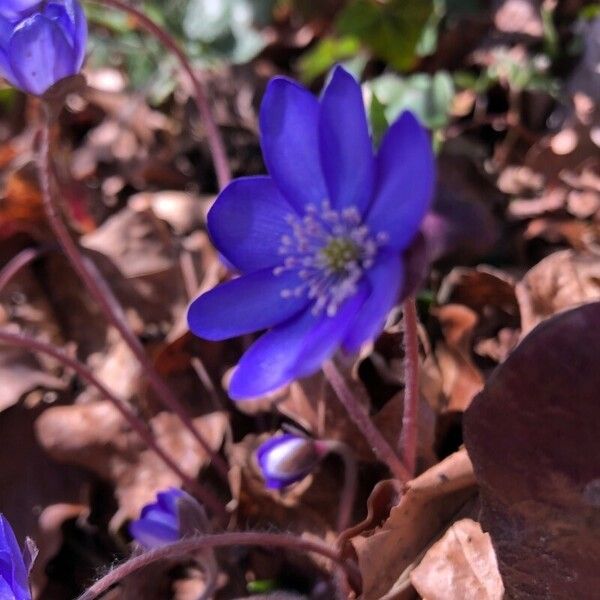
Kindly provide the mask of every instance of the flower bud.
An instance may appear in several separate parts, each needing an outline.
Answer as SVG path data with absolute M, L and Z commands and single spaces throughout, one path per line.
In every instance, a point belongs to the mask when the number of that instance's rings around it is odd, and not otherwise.
M 4 0 L 0 12 L 0 74 L 13 85 L 25 92 L 35 95 L 42 95 L 58 81 L 77 74 L 80 70 L 84 60 L 87 37 L 87 24 L 84 13 L 78 0 L 52 0 L 45 2 L 32 2 L 28 0 Z
M 268 488 L 281 489 L 306 477 L 316 466 L 325 453 L 319 444 L 313 440 L 291 434 L 284 434 L 272 438 L 263 443 L 257 450 L 257 458 L 259 466 Z
M 156 502 L 145 505 L 141 512 L 140 518 L 131 522 L 129 526 L 129 532 L 138 543 L 147 549 L 157 548 L 177 541 L 186 535 L 191 534 L 195 531 L 204 529 L 203 524 L 207 521 L 203 508 L 192 496 L 177 488 L 171 488 L 157 494 Z
M 3 515 L 0 514 L 0 598 L 4 599 L 19 600 L 31 600 L 28 581 L 28 569 L 26 565 L 12 529 L 10 525 Z

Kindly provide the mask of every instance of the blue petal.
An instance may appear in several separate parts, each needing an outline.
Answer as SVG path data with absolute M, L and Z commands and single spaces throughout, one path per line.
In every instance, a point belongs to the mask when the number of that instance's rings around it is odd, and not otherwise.
M 149 522 L 159 523 L 174 530 L 178 530 L 178 515 L 174 512 L 169 512 L 164 510 L 156 504 L 146 506 L 142 512 L 141 520 Z
M 274 266 L 282 262 L 281 257 L 278 253 L 282 236 L 291 231 L 285 220 L 287 215 L 296 214 L 275 186 L 271 177 L 243 177 L 233 181 L 222 191 L 208 214 L 208 229 L 213 242 L 226 259 L 242 272 L 252 271 Z
M 77 0 L 56 0 L 46 5 L 43 14 L 62 28 L 65 35 L 73 47 L 73 55 L 74 73 L 80 70 L 84 60 L 87 38 L 87 22 L 85 15 L 81 6 Z
M 129 526 L 130 533 L 135 540 L 143 546 L 148 549 L 156 548 L 177 541 L 180 537 L 179 531 L 159 522 L 140 519 L 131 522 Z
M 292 296 L 288 298 L 282 298 L 282 290 L 296 288 L 301 282 L 296 272 L 287 271 L 279 275 L 274 275 L 272 269 L 266 269 L 245 275 L 216 287 L 197 298 L 189 307 L 187 317 L 190 330 L 200 337 L 211 340 L 221 340 L 271 327 L 285 321 L 299 312 L 307 305 L 308 301 L 305 297 Z
M 435 164 L 431 142 L 427 132 L 410 112 L 406 112 L 389 128 L 384 137 L 377 158 L 377 183 L 372 206 L 367 217 L 367 222 L 373 232 L 384 232 L 388 234 L 390 246 L 398 250 L 404 250 L 414 238 L 431 203 L 435 180 Z
M 323 176 L 319 159 L 319 144 L 318 131 L 319 103 L 313 95 L 295 82 L 279 77 L 271 80 L 268 86 L 260 108 L 260 120 L 261 142 L 264 159 L 269 172 L 286 199 L 301 213 L 307 203 L 320 204 L 327 196 L 327 191 Z
M 319 123 L 321 160 L 329 192 L 329 197 L 334 208 L 356 207 L 362 214 L 367 207 L 372 195 L 375 169 L 373 151 L 360 86 L 348 72 L 337 66 L 323 94 Z
M 10 40 L 8 54 L 12 70 L 18 81 L 19 85 L 23 90 L 35 95 L 40 95 L 59 80 L 76 73 L 74 50 L 61 27 L 41 14 L 35 14 L 22 22 L 15 30 Z
M 163 492 L 159 492 L 157 495 L 157 505 L 163 510 L 176 516 L 178 513 L 178 500 L 184 496 L 184 492 L 177 488 L 170 488 Z
M 16 598 L 14 593 L 9 584 L 4 578 L 4 577 L 0 575 L 0 600 L 21 600 Z
M 253 344 L 243 356 L 234 373 L 230 382 L 229 393 L 233 399 L 240 400 L 256 397 L 269 393 L 296 379 L 309 375 L 317 371 L 325 360 L 331 357 L 338 348 L 352 321 L 365 299 L 367 292 L 362 286 L 355 295 L 347 299 L 339 308 L 335 316 L 328 318 L 325 314 L 313 315 L 311 305 L 304 312 L 266 333 Z
M 349 329 L 348 333 L 343 341 L 342 346 L 345 351 L 350 353 L 358 351 L 363 343 L 375 338 L 380 332 L 390 311 L 398 299 L 399 294 L 404 281 L 404 270 L 400 254 L 384 253 L 379 256 L 366 274 L 366 278 L 370 286 L 370 294 Z
M 40 0 L 2 0 L 0 7 L 0 18 L 4 18 L 13 21 L 17 21 L 28 15 L 40 5 Z
M 16 539 L 13 531 L 9 523 L 4 516 L 0 514 L 0 576 L 5 579 L 10 586 L 17 600 L 29 598 L 28 573 L 22 557 L 21 550 Z
M 13 85 L 18 85 L 16 78 L 10 65 L 8 54 L 8 47 L 14 27 L 15 26 L 0 14 L 0 75 Z

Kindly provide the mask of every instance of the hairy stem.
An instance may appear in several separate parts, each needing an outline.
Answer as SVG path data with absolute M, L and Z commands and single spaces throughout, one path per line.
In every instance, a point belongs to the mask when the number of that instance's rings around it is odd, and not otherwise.
M 138 24 L 162 43 L 177 59 L 192 83 L 196 105 L 203 121 L 204 126 L 218 182 L 221 189 L 228 184 L 231 179 L 231 175 L 223 139 L 213 116 L 211 108 L 203 89 L 202 84 L 199 80 L 188 58 L 182 50 L 176 40 L 164 29 L 153 21 L 142 12 L 121 0 L 91 0 L 97 3 L 112 7 L 131 15 Z
M 63 221 L 52 190 L 50 171 L 50 130 L 52 119 L 52 109 L 47 106 L 47 117 L 42 130 L 38 166 L 44 208 L 50 225 L 64 253 L 89 292 L 98 304 L 111 325 L 117 329 L 140 364 L 147 380 L 162 404 L 176 414 L 209 456 L 224 481 L 228 481 L 228 469 L 223 459 L 213 451 L 209 444 L 194 425 L 186 410 L 161 377 L 148 357 L 141 343 L 130 328 L 123 313 L 106 284 L 99 276 L 95 268 L 87 263 L 71 236 Z
M 413 477 L 415 473 L 417 453 L 418 437 L 419 380 L 418 332 L 416 302 L 414 298 L 407 298 L 403 304 L 404 328 L 404 370 L 405 376 L 404 407 L 400 440 L 400 453 L 407 469 Z
M 337 524 L 337 529 L 339 533 L 345 531 L 350 525 L 357 487 L 357 466 L 354 454 L 349 446 L 342 442 L 331 440 L 326 440 L 321 442 L 329 452 L 337 454 L 343 460 L 344 466 L 344 485 L 340 493 L 340 499 Z
M 412 478 L 393 449 L 373 423 L 365 409 L 360 404 L 344 378 L 333 361 L 327 361 L 323 366 L 323 371 L 325 375 L 350 417 L 364 436 L 378 458 L 387 465 L 394 477 L 404 483 Z
M 97 389 L 105 398 L 111 402 L 131 427 L 135 431 L 151 450 L 155 452 L 173 473 L 177 475 L 188 488 L 205 504 L 218 514 L 222 515 L 227 514 L 218 498 L 204 488 L 196 481 L 184 473 L 173 459 L 157 444 L 152 432 L 143 420 L 138 417 L 128 406 L 125 402 L 112 393 L 87 367 L 58 348 L 52 345 L 23 334 L 0 330 L 0 343 L 16 347 L 24 348 L 33 352 L 37 352 L 51 356 L 75 372 L 84 380 Z
M 360 589 L 360 575 L 355 564 L 343 559 L 337 550 L 320 541 L 303 539 L 289 534 L 283 534 L 260 532 L 229 532 L 217 534 L 205 535 L 188 538 L 172 544 L 151 550 L 131 559 L 112 570 L 80 596 L 78 600 L 93 600 L 97 598 L 127 576 L 159 560 L 180 558 L 203 549 L 232 546 L 252 546 L 257 545 L 283 548 L 319 554 L 331 560 L 343 569 L 350 583 L 354 589 Z

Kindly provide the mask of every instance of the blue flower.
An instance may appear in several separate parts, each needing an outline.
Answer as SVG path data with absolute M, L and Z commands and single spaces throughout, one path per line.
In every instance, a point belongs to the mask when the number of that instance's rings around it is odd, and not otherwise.
M 24 562 L 23 556 L 17 542 L 13 531 L 10 525 L 3 515 L 0 513 L 0 599 L 5 600 L 31 600 L 28 581 L 28 570 Z
M 220 340 L 264 329 L 269 330 L 246 351 L 231 379 L 229 393 L 234 400 L 260 396 L 301 377 L 312 374 L 340 348 L 353 353 L 379 333 L 391 308 L 406 291 L 406 255 L 430 206 L 434 184 L 434 160 L 429 136 L 411 113 L 405 112 L 387 131 L 375 156 L 360 89 L 354 78 L 341 67 L 336 67 L 320 100 L 293 81 L 277 77 L 270 82 L 260 109 L 261 147 L 270 176 L 238 178 L 222 191 L 208 215 L 208 227 L 212 240 L 222 255 L 242 273 L 241 277 L 221 285 L 194 300 L 187 314 L 191 331 L 209 340 Z
M 87 38 L 87 21 L 78 0 L 52 0 L 48 2 L 33 2 L 26 0 L 2 0 L 0 11 L 0 74 L 17 88 L 34 95 L 41 95 L 60 80 L 78 73 L 83 63 Z
M 130 533 L 135 540 L 147 549 L 151 549 L 172 543 L 182 538 L 179 515 L 179 500 L 189 496 L 180 489 L 171 488 L 166 491 L 157 493 L 157 501 L 143 507 L 140 518 L 131 522 L 129 526 Z
M 316 466 L 326 451 L 315 441 L 292 434 L 284 434 L 269 439 L 258 448 L 256 454 L 258 463 L 268 488 L 281 489 L 306 477 Z

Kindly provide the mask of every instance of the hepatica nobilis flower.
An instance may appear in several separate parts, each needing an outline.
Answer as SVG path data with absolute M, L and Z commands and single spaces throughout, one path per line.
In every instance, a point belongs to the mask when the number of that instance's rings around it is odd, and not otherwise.
M 175 542 L 181 538 L 186 532 L 182 531 L 180 515 L 181 503 L 186 502 L 194 505 L 198 504 L 194 499 L 182 490 L 175 488 L 171 488 L 157 494 L 156 501 L 144 506 L 139 519 L 132 521 L 129 526 L 130 533 L 137 542 L 147 549 L 151 549 Z
M 41 95 L 61 79 L 78 74 L 84 61 L 87 36 L 87 24 L 83 10 L 77 0 L 52 0 L 43 2 L 27 0 L 0 0 L 0 75 L 17 88 L 34 95 Z
M 26 565 L 20 548 L 10 525 L 4 516 L 0 514 L 0 599 L 5 600 L 31 600 L 28 579 L 28 569 Z
M 217 287 L 197 298 L 189 307 L 188 320 L 191 330 L 202 338 L 220 340 L 260 330 L 269 329 L 245 353 L 231 378 L 229 392 L 234 400 L 261 396 L 301 377 L 312 374 L 339 348 L 353 353 L 379 333 L 389 312 L 405 290 L 405 253 L 414 240 L 430 204 L 434 183 L 434 160 L 429 135 L 408 111 L 389 127 L 375 155 L 359 85 L 343 68 L 336 66 L 320 100 L 292 80 L 277 77 L 270 82 L 260 109 L 261 147 L 270 176 L 238 178 L 222 191 L 208 214 L 208 229 L 213 242 L 224 257 L 242 273 L 240 277 Z
M 301 480 L 311 473 L 327 452 L 327 447 L 323 443 L 289 433 L 273 437 L 262 443 L 257 450 L 256 454 L 258 465 L 265 480 L 266 486 L 273 489 L 281 489 Z

